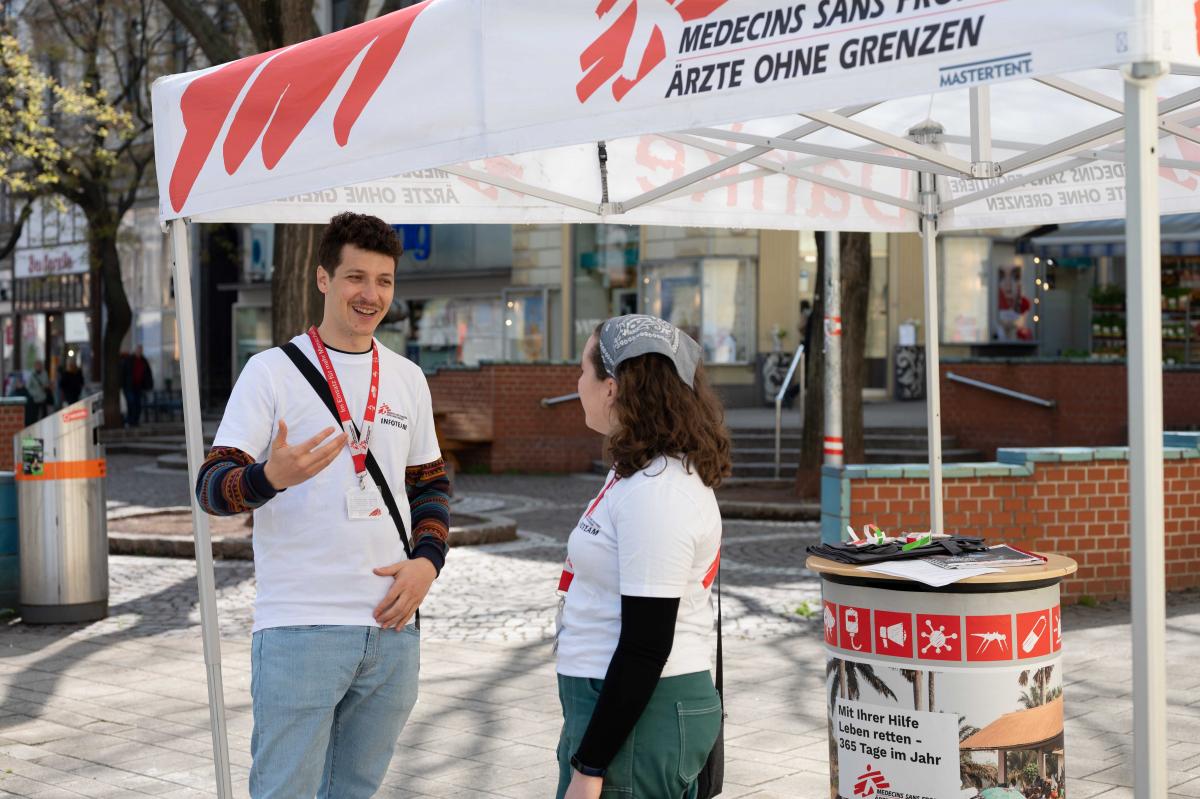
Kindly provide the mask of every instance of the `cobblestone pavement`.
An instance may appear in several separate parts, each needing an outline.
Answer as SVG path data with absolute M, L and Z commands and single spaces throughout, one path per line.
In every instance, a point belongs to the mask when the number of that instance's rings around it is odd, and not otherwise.
M 0 628 L 0 796 L 61 797 L 212 797 L 211 743 L 193 564 L 188 561 L 114 556 L 110 560 L 111 616 L 95 624 L 34 627 L 12 622 Z M 554 752 L 560 720 L 549 641 L 555 601 L 552 589 L 563 557 L 565 537 L 599 482 L 597 477 L 462 477 L 458 487 L 470 509 L 496 509 L 521 523 L 516 542 L 456 549 L 425 605 L 421 700 L 400 741 L 381 796 L 538 799 L 553 796 Z M 731 521 L 726 525 L 724 585 L 727 692 L 727 797 L 790 799 L 829 796 L 824 692 L 825 670 L 818 620 L 794 612 L 818 596 L 818 586 L 802 567 L 804 546 L 818 535 L 814 525 Z M 1129 607 L 1114 605 L 1064 610 L 1067 769 L 1071 799 L 1132 797 Z M 1200 797 L 1200 675 L 1191 667 L 1200 656 L 1200 594 L 1171 597 L 1168 644 L 1171 797 Z M 245 796 L 250 733 L 249 648 L 253 570 L 248 562 L 220 561 L 216 567 L 225 695 L 235 796 Z M 155 486 L 145 470 L 109 483 L 113 508 L 177 506 L 187 501 L 186 476 L 158 475 L 167 486 Z

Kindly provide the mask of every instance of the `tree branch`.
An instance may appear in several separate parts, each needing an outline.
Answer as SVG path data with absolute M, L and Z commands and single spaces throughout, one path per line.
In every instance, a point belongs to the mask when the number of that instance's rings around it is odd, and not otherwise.
M 197 0 L 161 0 L 162 4 L 169 10 L 173 17 L 185 27 L 211 63 L 219 64 L 235 60 L 241 56 L 233 46 L 233 38 L 222 32 L 211 19 Z
M 13 224 L 9 239 L 6 244 L 0 246 L 0 260 L 4 260 L 14 250 L 17 243 L 23 230 L 24 225 L 31 215 L 32 211 L 33 197 L 25 199 L 25 203 Z

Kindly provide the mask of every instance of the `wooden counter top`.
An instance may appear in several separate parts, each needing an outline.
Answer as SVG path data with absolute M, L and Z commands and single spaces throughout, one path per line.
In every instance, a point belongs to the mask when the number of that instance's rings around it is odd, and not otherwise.
M 1039 565 L 1004 567 L 1002 571 L 972 577 L 956 582 L 950 585 L 1008 584 L 1012 583 L 1062 578 L 1077 571 L 1077 563 L 1070 558 L 1055 554 L 1036 553 L 1048 557 L 1047 563 Z M 921 583 L 900 577 L 861 570 L 857 565 L 846 564 L 816 556 L 809 556 L 805 566 L 818 574 L 863 579 L 914 583 L 920 585 Z M 932 591 L 940 590 L 932 586 L 926 586 Z

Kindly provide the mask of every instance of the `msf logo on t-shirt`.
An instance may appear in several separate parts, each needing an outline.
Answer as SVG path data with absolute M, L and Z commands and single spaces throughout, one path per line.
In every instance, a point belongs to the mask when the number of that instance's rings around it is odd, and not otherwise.
M 386 402 L 378 407 L 379 420 L 382 424 L 392 426 L 404 430 L 408 430 L 408 417 L 391 409 Z

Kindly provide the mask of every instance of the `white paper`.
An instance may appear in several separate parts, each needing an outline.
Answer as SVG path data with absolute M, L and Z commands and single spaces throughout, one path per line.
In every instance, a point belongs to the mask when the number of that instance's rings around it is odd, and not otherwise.
M 900 577 L 936 587 L 940 587 L 975 576 L 1004 571 L 1000 568 L 988 567 L 981 567 L 946 569 L 918 559 L 885 562 L 858 566 L 859 570 Z

